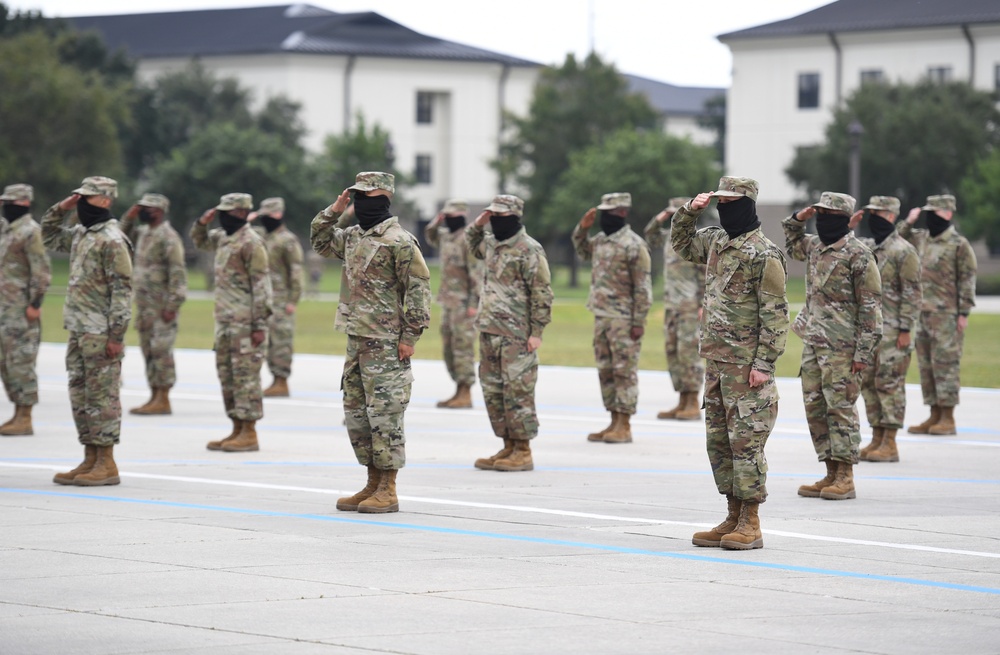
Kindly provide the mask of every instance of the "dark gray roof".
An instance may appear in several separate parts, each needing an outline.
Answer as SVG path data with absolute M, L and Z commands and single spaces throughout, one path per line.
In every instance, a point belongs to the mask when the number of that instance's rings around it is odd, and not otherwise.
M 99 32 L 111 49 L 124 48 L 130 56 L 138 58 L 186 57 L 286 52 L 489 62 L 520 66 L 538 66 L 534 62 L 421 34 L 374 12 L 338 13 L 304 4 L 278 6 L 101 16 L 70 17 L 65 19 L 79 29 Z
M 1000 3 L 996 0 L 840 0 L 792 18 L 720 35 L 719 40 L 724 41 L 732 39 L 782 37 L 834 32 L 850 32 L 955 26 L 967 24 L 1000 23 Z
M 704 113 L 704 105 L 706 101 L 716 96 L 725 95 L 727 89 L 716 87 L 683 87 L 628 74 L 623 74 L 629 83 L 629 91 L 645 95 L 653 107 L 663 114 L 682 115 L 700 115 Z

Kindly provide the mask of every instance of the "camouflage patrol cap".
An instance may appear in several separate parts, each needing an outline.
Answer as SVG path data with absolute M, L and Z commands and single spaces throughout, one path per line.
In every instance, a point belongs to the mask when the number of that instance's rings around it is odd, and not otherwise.
M 856 201 L 853 197 L 847 194 L 831 192 L 823 192 L 818 202 L 813 204 L 813 207 L 823 209 L 850 214 L 854 212 Z
M 465 214 L 468 210 L 468 204 L 466 201 L 458 199 L 449 199 L 445 204 L 441 211 L 445 214 Z
M 2 195 L 0 195 L 0 201 L 33 201 L 33 186 L 26 184 L 13 184 L 5 187 Z
M 724 176 L 720 178 L 718 190 L 711 194 L 715 197 L 733 197 L 738 198 L 744 196 L 748 197 L 756 202 L 759 190 L 759 185 L 757 181 L 751 178 L 741 177 Z
M 285 203 L 283 197 L 271 197 L 263 200 L 260 204 L 258 211 L 259 214 L 270 215 L 277 213 L 283 213 L 285 209 Z
M 100 176 L 85 177 L 80 186 L 73 192 L 85 196 L 90 196 L 101 195 L 113 198 L 117 198 L 118 194 L 117 181 L 111 178 Z
M 523 216 L 524 201 L 517 196 L 506 194 L 501 194 L 494 197 L 491 203 L 485 210 L 495 213 L 511 213 L 519 217 Z
M 145 193 L 136 204 L 140 206 L 160 209 L 165 212 L 169 212 L 170 203 L 168 198 L 162 194 L 152 193 Z
M 927 197 L 925 207 L 924 205 L 921 209 L 925 211 L 934 211 L 938 210 L 951 211 L 956 211 L 956 198 L 952 195 L 933 195 Z
M 670 199 L 668 206 L 666 207 L 664 211 L 671 213 L 675 212 L 687 204 L 692 198 L 688 197 L 675 197 Z
M 394 196 L 394 174 L 383 172 L 361 172 L 356 175 L 356 183 L 348 189 L 368 192 L 378 190 L 385 190 Z
M 251 194 L 245 193 L 229 193 L 221 197 L 219 203 L 214 209 L 221 211 L 230 211 L 236 209 L 252 209 L 253 201 Z
M 619 208 L 631 208 L 632 205 L 631 194 L 626 192 L 617 192 L 613 193 L 604 194 L 601 199 L 601 203 L 596 208 L 603 211 Z
M 871 196 L 868 205 L 864 206 L 863 209 L 888 211 L 896 215 L 899 214 L 901 204 L 899 199 L 895 197 L 885 196 Z

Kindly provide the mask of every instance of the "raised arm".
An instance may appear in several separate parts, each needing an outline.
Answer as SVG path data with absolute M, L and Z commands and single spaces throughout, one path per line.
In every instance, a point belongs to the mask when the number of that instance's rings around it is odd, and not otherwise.
M 223 234 L 223 230 L 215 230 L 209 231 L 208 226 L 215 217 L 216 209 L 209 209 L 194 223 L 191 229 L 190 234 L 192 241 L 199 250 L 211 252 L 215 251 Z
M 816 241 L 811 235 L 807 235 L 805 231 L 806 221 L 815 214 L 815 208 L 809 207 L 792 214 L 784 220 L 782 224 L 785 236 L 786 244 L 785 250 L 790 258 L 800 261 L 806 261 Z
M 652 249 L 658 249 L 662 248 L 668 235 L 669 221 L 670 216 L 665 211 L 661 211 L 648 222 L 644 229 L 644 237 L 646 241 Z
M 706 264 L 711 244 L 709 233 L 705 232 L 699 233 L 696 229 L 696 224 L 699 217 L 706 209 L 711 199 L 711 194 L 701 193 L 678 210 L 672 217 L 671 242 L 673 249 L 685 260 L 698 264 Z
M 589 230 L 594 223 L 597 212 L 596 208 L 592 208 L 588 210 L 574 229 L 571 238 L 577 255 L 584 261 L 591 262 L 593 255 L 593 247 L 588 234 Z
M 490 216 L 490 212 L 484 211 L 476 218 L 473 224 L 466 229 L 465 236 L 469 251 L 473 257 L 479 260 L 485 260 L 485 232 L 484 227 Z
M 314 218 L 311 224 L 310 240 L 313 250 L 324 257 L 336 257 L 343 260 L 345 256 L 346 234 L 346 228 L 350 218 L 345 212 L 349 202 L 349 190 L 345 189 L 333 204 L 318 213 Z
M 43 241 L 46 248 L 54 251 L 67 253 L 71 251 L 73 239 L 76 231 L 76 226 L 70 227 L 64 225 L 64 218 L 74 209 L 79 198 L 78 194 L 74 194 L 49 208 L 43 216 L 41 224 Z

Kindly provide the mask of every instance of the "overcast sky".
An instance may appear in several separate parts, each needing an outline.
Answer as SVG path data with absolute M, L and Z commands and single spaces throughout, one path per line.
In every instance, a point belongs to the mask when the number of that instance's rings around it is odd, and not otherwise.
M 372 10 L 420 32 L 547 64 L 561 62 L 568 51 L 584 56 L 590 49 L 592 13 L 595 49 L 622 71 L 684 86 L 729 86 L 732 61 L 728 49 L 714 38 L 719 34 L 791 17 L 830 3 L 831 0 L 649 0 L 402 0 L 313 0 L 309 4 L 340 12 Z M 277 0 L 86 0 L 4 0 L 11 9 L 40 10 L 47 16 L 68 16 L 294 4 Z

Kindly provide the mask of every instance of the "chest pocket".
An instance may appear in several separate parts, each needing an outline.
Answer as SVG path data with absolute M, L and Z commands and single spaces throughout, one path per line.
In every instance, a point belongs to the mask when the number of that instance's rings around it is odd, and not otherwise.
M 835 251 L 826 252 L 817 262 L 816 267 L 815 284 L 813 288 L 829 298 L 841 300 L 847 300 L 848 296 L 853 297 L 853 284 L 838 283 L 838 280 L 845 280 L 850 278 L 850 260 L 849 255 Z M 827 284 L 832 280 L 833 284 Z M 850 293 L 846 292 L 850 288 Z
M 717 283 L 716 287 L 725 297 L 735 300 L 741 299 L 748 294 L 749 261 L 743 257 L 741 253 L 733 253 L 730 257 L 719 257 L 717 265 Z

